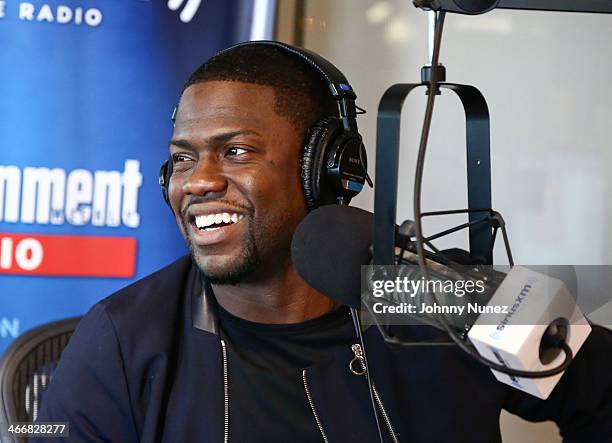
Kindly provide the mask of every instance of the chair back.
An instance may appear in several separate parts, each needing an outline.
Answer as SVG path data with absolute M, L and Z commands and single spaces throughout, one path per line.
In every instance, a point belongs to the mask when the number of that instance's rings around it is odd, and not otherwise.
M 81 317 L 76 317 L 45 324 L 30 330 L 18 337 L 7 349 L 0 362 L 0 423 L 32 422 L 36 420 L 43 395 L 49 384 L 61 355 Z M 25 440 L 13 438 L 13 442 L 20 442 Z M 0 436 L 6 439 L 11 436 Z

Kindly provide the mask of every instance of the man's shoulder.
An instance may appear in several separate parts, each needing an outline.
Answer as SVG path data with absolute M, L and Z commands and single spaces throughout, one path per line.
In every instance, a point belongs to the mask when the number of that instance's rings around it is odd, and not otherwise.
M 192 259 L 188 256 L 184 256 L 161 269 L 123 288 L 109 296 L 99 302 L 110 312 L 120 311 L 125 309 L 132 310 L 155 304 L 164 300 L 176 299 L 184 290 L 185 285 L 192 267 Z
M 174 327 L 176 323 L 181 321 L 186 296 L 197 277 L 190 256 L 184 256 L 167 266 L 139 280 L 111 295 L 97 303 L 96 308 L 103 309 L 119 334 L 138 335 L 144 333 L 149 329 Z

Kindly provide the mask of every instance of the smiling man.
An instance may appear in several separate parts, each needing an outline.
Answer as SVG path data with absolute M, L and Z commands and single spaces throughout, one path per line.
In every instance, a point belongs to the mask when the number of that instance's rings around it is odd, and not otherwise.
M 218 54 L 197 70 L 185 85 L 177 110 L 168 163 L 161 169 L 165 195 L 192 254 L 98 303 L 85 316 L 67 347 L 43 401 L 39 421 L 68 421 L 71 441 L 78 442 L 355 442 L 379 442 L 367 381 L 357 364 L 362 357 L 348 309 L 310 288 L 297 274 L 290 259 L 290 242 L 297 225 L 312 207 L 339 199 L 347 201 L 345 191 L 337 187 L 339 195 L 325 195 L 309 170 L 329 163 L 318 151 L 338 134 L 361 149 L 354 119 L 353 92 L 345 81 L 335 84 L 325 72 L 313 66 L 312 55 L 291 47 L 260 42 L 236 47 Z M 395 353 L 386 346 L 375 327 L 363 332 L 375 389 L 375 402 L 384 441 L 492 443 L 500 441 L 499 416 L 502 407 L 533 421 L 556 420 L 567 441 L 612 442 L 612 373 L 601 357 L 612 348 L 611 335 L 596 327 L 548 401 L 541 401 L 497 382 L 490 371 L 452 347 L 413 347 Z M 439 338 L 440 332 L 424 327 L 405 330 L 408 340 Z
M 214 286 L 216 299 L 225 309 L 244 319 L 266 323 L 293 323 L 310 319 L 330 311 L 333 306 L 330 300 L 305 285 L 293 269 L 290 258 L 291 239 L 297 225 L 307 212 L 302 194 L 299 170 L 302 144 L 310 124 L 324 117 L 312 104 L 309 117 L 306 109 L 283 109 L 273 86 L 217 79 L 228 75 L 224 71 L 215 75 L 215 63 L 197 72 L 187 84 L 177 111 L 175 129 L 170 145 L 173 172 L 169 187 L 169 200 L 197 266 Z M 280 73 L 276 71 L 271 73 L 271 83 Z
M 290 245 L 295 228 L 308 212 L 303 186 L 306 143 L 342 133 L 337 104 L 320 73 L 283 48 L 264 45 L 248 45 L 217 55 L 195 71 L 184 87 L 175 116 L 175 128 L 169 145 L 170 157 L 165 167 L 167 200 L 192 254 L 99 303 L 86 315 L 64 353 L 38 420 L 68 420 L 73 441 L 154 441 L 189 442 L 254 441 L 284 441 L 305 442 L 320 441 L 324 432 L 308 398 L 302 370 L 329 357 L 338 347 L 350 352 L 354 337 L 349 311 L 308 286 L 296 273 L 290 259 Z

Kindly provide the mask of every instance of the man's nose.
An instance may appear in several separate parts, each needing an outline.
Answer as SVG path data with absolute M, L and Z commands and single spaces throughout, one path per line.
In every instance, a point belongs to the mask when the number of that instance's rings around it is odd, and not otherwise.
M 227 187 L 227 180 L 223 173 L 223 169 L 216 159 L 206 158 L 202 158 L 198 162 L 196 167 L 188 180 L 183 184 L 183 193 L 193 195 L 204 196 L 210 193 L 224 193 Z

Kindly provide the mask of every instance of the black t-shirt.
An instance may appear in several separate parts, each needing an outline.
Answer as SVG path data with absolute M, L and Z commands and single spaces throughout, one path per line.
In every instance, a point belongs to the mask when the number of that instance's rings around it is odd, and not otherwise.
M 333 348 L 352 345 L 355 340 L 349 308 L 343 307 L 317 318 L 297 324 L 264 324 L 247 321 L 231 314 L 219 306 L 219 318 L 221 337 L 225 342 L 227 350 L 229 397 L 229 441 L 250 443 L 290 441 L 296 443 L 321 442 L 322 437 L 309 404 L 302 378 L 303 369 L 329 356 Z

